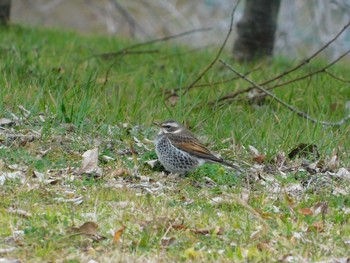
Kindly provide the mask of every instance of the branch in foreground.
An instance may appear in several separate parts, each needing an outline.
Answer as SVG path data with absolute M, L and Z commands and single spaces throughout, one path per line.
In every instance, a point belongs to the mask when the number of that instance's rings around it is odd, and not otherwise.
M 112 63 L 110 65 L 106 73 L 105 78 L 104 85 L 106 85 L 107 84 L 110 72 L 114 65 L 116 65 L 120 56 L 124 56 L 124 55 L 145 53 L 145 51 L 133 51 L 130 49 L 134 49 L 138 47 L 152 44 L 157 42 L 166 41 L 171 39 L 180 37 L 197 32 L 211 30 L 210 28 L 204 28 L 200 29 L 197 29 L 184 32 L 176 35 L 168 36 L 162 38 L 156 39 L 141 43 L 136 44 L 122 49 L 116 52 L 112 52 L 104 53 L 93 55 L 87 58 L 88 59 L 99 56 L 106 57 L 116 57 Z M 153 50 L 148 50 L 148 53 L 153 53 L 159 51 Z
M 130 52 L 129 50 L 148 45 L 153 44 L 158 42 L 162 42 L 167 41 L 171 39 L 178 38 L 191 34 L 199 32 L 208 31 L 212 29 L 210 28 L 199 28 L 201 29 L 196 29 L 184 32 L 177 34 L 164 37 L 144 42 L 129 46 L 115 52 L 109 52 L 97 54 L 93 55 L 87 58 L 89 59 L 93 57 L 100 57 L 98 56 L 105 57 L 113 57 L 121 55 L 123 55 L 128 52 Z
M 328 71 L 326 70 L 350 53 L 350 49 L 344 53 L 327 65 L 320 69 L 314 71 L 306 75 L 301 76 L 291 80 L 276 84 L 276 85 L 267 88 L 265 89 L 270 90 L 283 86 L 288 85 L 295 82 L 308 78 L 319 73 L 326 73 L 338 80 L 344 82 L 348 82 L 345 80 L 341 79 Z M 250 86 L 250 87 L 243 89 L 236 90 L 235 92 L 226 95 L 218 99 L 216 102 L 222 102 L 227 100 L 232 101 L 234 98 L 243 93 L 249 92 L 255 88 L 254 86 Z M 263 83 L 258 85 L 262 86 L 265 82 L 264 81 Z M 243 75 L 248 75 L 244 73 Z
M 339 31 L 337 35 L 330 40 L 322 47 L 309 57 L 303 60 L 302 62 L 295 66 L 272 78 L 261 83 L 259 85 L 263 86 L 276 80 L 280 79 L 289 74 L 297 70 L 308 63 L 324 50 L 340 36 L 350 25 L 350 19 L 349 22 Z M 253 87 L 249 87 L 245 89 L 237 90 L 236 92 L 226 95 L 219 99 L 219 101 L 223 101 L 228 99 L 232 100 L 235 97 L 242 93 L 248 92 L 255 88 Z M 344 54 L 340 56 L 341 58 L 345 56 Z M 280 84 L 277 84 L 273 87 L 276 87 Z M 347 54 L 348 52 L 344 53 Z
M 212 62 L 206 67 L 192 83 L 184 90 L 183 95 L 185 94 L 194 87 L 197 82 L 210 70 L 217 61 L 223 50 L 232 31 L 233 27 L 234 15 L 237 7 L 240 1 L 241 0 L 238 0 L 232 11 L 231 16 L 231 18 L 229 30 L 225 38 L 223 43 L 220 48 L 216 56 Z
M 350 19 L 349 22 L 339 31 L 337 35 L 330 40 L 322 47 L 309 57 L 305 59 L 300 63 L 294 67 L 278 75 L 273 78 L 262 83 L 259 84 L 261 85 L 265 85 L 271 82 L 281 78 L 290 73 L 297 70 L 301 67 L 307 64 L 313 59 L 320 53 L 324 50 L 340 36 L 350 25 Z
M 220 81 L 208 83 L 198 84 L 195 85 L 191 88 L 204 87 L 210 87 L 218 85 L 223 84 L 234 81 L 241 78 L 238 76 L 236 77 L 234 77 Z M 187 89 L 189 86 L 185 87 L 179 87 L 169 90 L 167 90 L 163 93 L 167 95 L 169 95 L 165 98 L 167 99 L 182 89 Z M 248 75 L 260 69 L 260 65 L 259 67 L 255 68 L 244 73 L 244 75 Z
M 319 123 L 323 125 L 332 126 L 340 126 L 344 124 L 349 120 L 350 120 L 350 114 L 344 118 L 337 122 L 333 122 L 321 121 L 311 117 L 306 113 L 301 111 L 294 107 L 288 104 L 276 96 L 271 92 L 261 86 L 248 78 L 247 77 L 236 70 L 231 66 L 224 61 L 220 59 L 219 61 L 226 67 L 232 71 L 243 79 L 251 84 L 256 88 L 260 90 L 266 94 L 271 97 L 279 103 L 298 115 L 299 116 L 304 118 L 314 123 Z

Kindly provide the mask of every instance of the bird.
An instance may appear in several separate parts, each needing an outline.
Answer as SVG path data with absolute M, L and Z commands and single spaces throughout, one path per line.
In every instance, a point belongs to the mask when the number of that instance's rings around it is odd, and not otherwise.
M 227 166 L 235 169 L 241 171 L 239 167 L 221 158 L 214 154 L 198 140 L 192 132 L 174 120 L 167 120 L 161 123 L 154 122 L 154 124 L 160 128 L 160 130 L 154 141 L 156 153 L 160 162 L 168 172 L 175 174 L 185 174 L 196 169 L 198 167 L 205 163 L 215 163 Z

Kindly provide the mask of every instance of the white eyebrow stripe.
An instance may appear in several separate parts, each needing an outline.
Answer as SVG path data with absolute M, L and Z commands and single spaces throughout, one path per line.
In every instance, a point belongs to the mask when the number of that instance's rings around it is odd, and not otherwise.
M 178 130 L 171 132 L 174 133 L 179 133 L 183 130 L 182 129 L 178 129 Z
M 162 125 L 167 125 L 173 127 L 178 127 L 180 126 L 176 123 L 165 123 Z

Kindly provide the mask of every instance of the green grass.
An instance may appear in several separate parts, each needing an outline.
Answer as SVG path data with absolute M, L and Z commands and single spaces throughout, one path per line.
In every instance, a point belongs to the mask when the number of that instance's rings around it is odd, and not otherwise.
M 6 136 L 0 133 L 0 173 L 22 170 L 23 179 L 7 180 L 0 187 L 0 257 L 19 259 L 23 262 L 86 262 L 92 258 L 100 262 L 137 261 L 176 262 L 180 261 L 225 262 L 268 262 L 282 260 L 287 256 L 314 261 L 347 255 L 349 248 L 350 199 L 344 191 L 350 190 L 337 180 L 326 185 L 316 185 L 316 189 L 294 193 L 291 187 L 314 176 L 306 171 L 288 172 L 283 176 L 275 170 L 262 172 L 261 176 L 268 180 L 257 180 L 255 172 L 248 169 L 241 176 L 218 165 L 205 165 L 184 178 L 165 175 L 143 164 L 156 157 L 150 141 L 157 133 L 151 122 L 172 118 L 184 122 L 206 141 L 209 147 L 229 159 L 236 159 L 254 165 L 251 154 L 246 150 L 250 144 L 266 155 L 266 166 L 273 166 L 276 155 L 280 152 L 287 153 L 301 143 L 316 144 L 322 161 L 337 152 L 340 160 L 339 167 L 349 167 L 350 141 L 348 124 L 338 127 L 326 127 L 306 121 L 268 98 L 262 106 L 251 105 L 243 99 L 220 107 L 207 105 L 229 92 L 249 86 L 244 80 L 209 87 L 195 88 L 172 106 L 165 99 L 164 91 L 189 85 L 215 56 L 216 48 L 191 52 L 187 48 L 168 43 L 160 43 L 144 49 L 159 49 L 158 53 L 119 56 L 105 85 L 106 73 L 114 60 L 90 56 L 97 53 L 116 51 L 135 43 L 127 40 L 101 36 L 80 36 L 74 33 L 15 26 L 1 29 L 0 118 L 23 117 L 18 107 L 22 105 L 31 112 L 31 116 L 12 128 L 11 134 L 29 135 L 36 131 L 40 136 L 32 141 L 7 141 Z M 280 98 L 320 120 L 337 121 L 349 113 L 344 106 L 350 97 L 350 86 L 323 73 L 309 79 L 273 90 Z M 99 146 L 100 162 L 104 175 L 101 179 L 75 173 L 80 166 L 82 152 Z M 270 78 L 297 63 L 278 57 L 248 76 L 258 83 Z M 69 228 L 94 220 L 99 226 L 98 233 L 107 238 L 97 243 L 89 237 L 69 234 Z M 204 77 L 200 83 L 214 82 L 233 77 L 231 72 L 217 64 Z M 304 215 L 299 209 L 315 207 L 320 202 L 328 202 L 328 211 L 323 215 Z M 316 60 L 286 78 L 291 79 L 326 65 L 326 61 Z M 330 68 L 331 72 L 344 79 L 348 78 L 348 63 L 343 63 Z M 227 52 L 221 57 L 241 72 L 245 72 L 255 66 L 236 64 Z M 126 228 L 118 245 L 113 243 L 113 233 L 125 224 Z M 33 174 L 40 171 L 55 182 L 50 184 L 39 181 Z M 138 160 L 120 153 L 129 151 L 132 143 L 136 147 Z M 30 212 L 32 216 L 23 216 L 9 212 L 10 207 Z M 61 201 L 78 197 L 84 201 L 80 204 Z M 136 160 L 141 178 L 132 174 Z M 168 246 L 164 245 L 164 237 L 173 239 L 174 243 Z M 115 173 L 121 169 L 129 170 L 129 175 Z M 107 163 L 103 158 L 103 154 L 115 159 Z M 137 138 L 145 145 L 135 145 L 133 137 Z M 16 248 L 9 252 L 1 252 L 1 248 Z M 209 231 L 208 235 L 197 233 L 200 229 Z M 171 225 L 185 227 L 175 230 Z M 322 222 L 321 230 L 314 226 Z M 49 150 L 46 155 L 40 156 L 44 150 Z M 267 233 L 262 222 L 268 225 Z M 290 166 L 298 161 L 289 161 Z M 214 186 L 205 176 L 214 181 Z

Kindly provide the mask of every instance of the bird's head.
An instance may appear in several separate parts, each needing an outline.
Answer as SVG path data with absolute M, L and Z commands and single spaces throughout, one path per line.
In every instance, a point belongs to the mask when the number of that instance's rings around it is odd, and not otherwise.
M 159 127 L 160 127 L 160 134 L 165 133 L 165 134 L 170 133 L 177 133 L 181 132 L 184 128 L 183 126 L 176 121 L 172 120 L 168 120 L 159 124 L 159 123 L 154 122 L 155 125 Z

